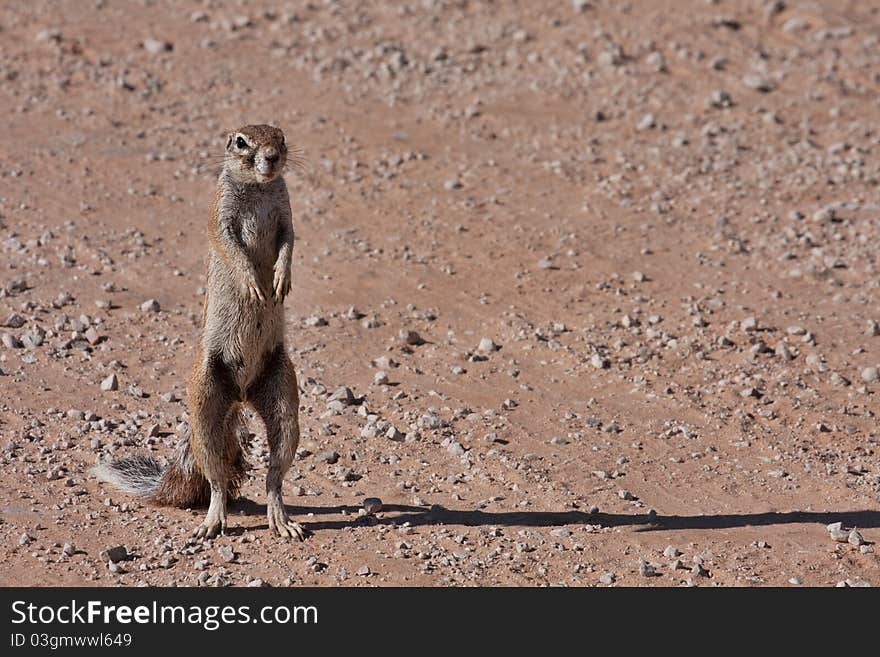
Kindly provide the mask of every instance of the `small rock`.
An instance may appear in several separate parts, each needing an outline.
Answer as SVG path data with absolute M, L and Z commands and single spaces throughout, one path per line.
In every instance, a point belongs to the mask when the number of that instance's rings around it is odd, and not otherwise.
M 221 559 L 225 562 L 229 563 L 233 562 L 236 558 L 236 554 L 231 546 L 225 545 L 218 548 L 218 553 Z
M 316 455 L 316 459 L 321 462 L 324 462 L 330 464 L 334 464 L 339 460 L 339 455 L 336 451 L 332 450 L 323 450 Z
M 674 558 L 679 556 L 682 554 L 675 546 L 670 545 L 665 548 L 663 555 L 668 558 Z
M 340 386 L 328 397 L 328 402 L 338 401 L 345 405 L 352 405 L 356 403 L 356 398 L 350 388 L 344 386 Z
M 710 573 L 702 564 L 697 563 L 692 567 L 690 572 L 695 575 L 702 577 L 709 577 Z
M 89 344 L 94 345 L 100 341 L 101 337 L 97 330 L 93 327 L 89 327 L 85 333 L 85 337 Z
M 369 515 L 373 515 L 380 512 L 383 508 L 383 504 L 380 498 L 371 497 L 364 499 L 363 504 L 363 508 L 365 512 Z
M 837 542 L 844 543 L 848 542 L 850 533 L 844 530 L 840 527 L 840 523 L 835 523 L 839 526 L 834 527 L 829 530 L 830 535 L 833 540 Z
M 649 113 L 643 116 L 637 124 L 636 127 L 637 130 L 642 131 L 650 129 L 656 127 L 656 120 L 653 114 Z
M 158 300 L 154 299 L 149 299 L 140 304 L 140 310 L 145 313 L 158 313 L 160 310 L 160 304 Z
M 880 370 L 876 367 L 865 367 L 861 372 L 861 377 L 864 382 L 869 383 L 874 383 L 880 380 Z
M 101 382 L 100 387 L 102 391 L 114 391 L 118 390 L 118 379 L 116 373 L 112 373 L 108 376 Z
M 159 54 L 163 52 L 171 51 L 173 48 L 172 44 L 164 41 L 153 39 L 146 39 L 143 43 L 143 48 L 151 54 Z
M 403 329 L 399 333 L 400 339 L 404 341 L 407 345 L 417 346 L 425 344 L 425 341 L 416 331 Z
M 599 577 L 599 582 L 606 585 L 609 585 L 614 583 L 616 579 L 615 573 L 607 572 Z
M 852 545 L 857 547 L 863 545 L 865 542 L 862 536 L 858 530 L 854 529 L 848 534 L 847 542 Z
M 486 354 L 496 351 L 500 348 L 492 339 L 485 337 L 480 340 L 476 351 Z
M 126 560 L 129 556 L 125 546 L 114 546 L 108 548 L 100 553 L 101 558 L 111 563 L 120 562 Z
M 448 445 L 447 450 L 451 454 L 457 456 L 464 455 L 465 451 L 464 447 L 457 441 L 453 441 Z
M 641 576 L 648 577 L 652 577 L 658 574 L 655 567 L 651 564 L 643 560 L 640 560 L 639 565 L 639 571 Z
M 24 347 L 23 343 L 19 339 L 12 335 L 8 333 L 2 333 L 0 336 L 0 340 L 5 348 L 10 349 L 20 349 Z
M 742 80 L 743 84 L 748 88 L 765 93 L 772 91 L 775 87 L 771 81 L 761 74 L 755 73 L 747 73 Z
M 15 329 L 19 328 L 25 324 L 25 319 L 21 315 L 15 314 L 11 314 L 5 322 L 5 326 Z
M 364 565 L 364 566 L 359 567 L 355 573 L 359 576 L 368 576 L 371 574 L 371 570 L 368 566 Z
M 374 374 L 373 381 L 373 385 L 387 385 L 389 382 L 389 378 L 386 372 L 381 370 Z

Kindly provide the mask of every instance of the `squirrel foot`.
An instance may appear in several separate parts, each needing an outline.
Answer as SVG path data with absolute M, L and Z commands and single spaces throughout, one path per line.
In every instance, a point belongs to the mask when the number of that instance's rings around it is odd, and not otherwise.
M 270 504 L 267 511 L 269 528 L 279 536 L 283 538 L 291 539 L 295 537 L 302 541 L 304 541 L 309 532 L 301 525 L 291 520 L 282 506 L 274 505 Z

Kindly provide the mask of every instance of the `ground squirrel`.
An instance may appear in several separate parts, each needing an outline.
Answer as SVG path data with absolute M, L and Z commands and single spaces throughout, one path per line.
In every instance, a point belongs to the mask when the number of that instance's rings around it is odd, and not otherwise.
M 289 519 L 282 500 L 282 480 L 293 459 L 299 441 L 297 380 L 284 346 L 283 301 L 290 288 L 291 254 L 294 240 L 290 202 L 282 172 L 289 156 L 282 130 L 269 125 L 250 125 L 228 135 L 224 160 L 208 230 L 210 249 L 201 347 L 187 385 L 191 430 L 164 471 L 153 457 L 137 456 L 100 464 L 93 470 L 98 478 L 159 504 L 187 507 L 209 503 L 207 517 L 193 535 L 211 537 L 227 528 L 226 499 L 236 495 L 247 466 L 241 443 L 247 435 L 239 407 L 247 401 L 264 420 L 271 457 L 266 481 L 268 526 L 282 537 L 305 538 L 304 528 Z

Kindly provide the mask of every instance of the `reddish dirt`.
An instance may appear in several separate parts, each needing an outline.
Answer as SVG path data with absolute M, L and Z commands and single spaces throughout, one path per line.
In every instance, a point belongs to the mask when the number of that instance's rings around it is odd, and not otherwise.
M 870 3 L 826 1 L 485 2 L 444 0 L 247 3 L 102 1 L 5 3 L 0 13 L 0 323 L 0 466 L 0 585 L 725 585 L 850 585 L 880 582 L 880 565 L 870 542 L 880 540 L 880 462 L 875 369 L 880 363 L 878 257 L 880 234 L 880 11 Z M 142 452 L 168 457 L 186 420 L 184 381 L 197 349 L 207 247 L 204 233 L 225 133 L 243 123 L 278 124 L 301 150 L 306 167 L 287 171 L 295 218 L 294 290 L 287 303 L 288 348 L 300 377 L 302 442 L 283 491 L 291 512 L 314 532 L 306 542 L 284 542 L 269 534 L 264 513 L 265 441 L 255 418 L 251 476 L 230 514 L 230 534 L 207 542 L 188 538 L 205 511 L 156 508 L 100 485 L 87 472 L 98 457 Z M 364 401 L 336 412 L 326 398 L 345 385 Z M 826 524 L 858 529 L 865 546 L 833 541 Z M 386 506 L 376 517 L 358 515 L 364 497 L 380 497 Z M 383 355 L 396 361 L 384 386 L 372 383 Z M 110 568 L 102 550 L 124 545 L 131 557 Z M 427 344 L 407 347 L 400 331 L 417 330 Z M 120 389 L 104 392 L 99 384 L 115 371 Z M 340 454 L 334 465 L 317 458 L 328 448 Z M 157 314 L 140 310 L 153 297 L 162 305 Z M 501 349 L 479 354 L 484 336 Z M 389 426 L 410 440 L 388 439 Z

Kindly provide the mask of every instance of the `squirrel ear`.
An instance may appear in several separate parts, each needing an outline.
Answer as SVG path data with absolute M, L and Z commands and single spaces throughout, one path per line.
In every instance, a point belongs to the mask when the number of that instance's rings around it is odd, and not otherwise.
M 226 147 L 227 151 L 230 147 L 232 143 L 233 139 L 233 133 L 229 133 L 227 137 Z

